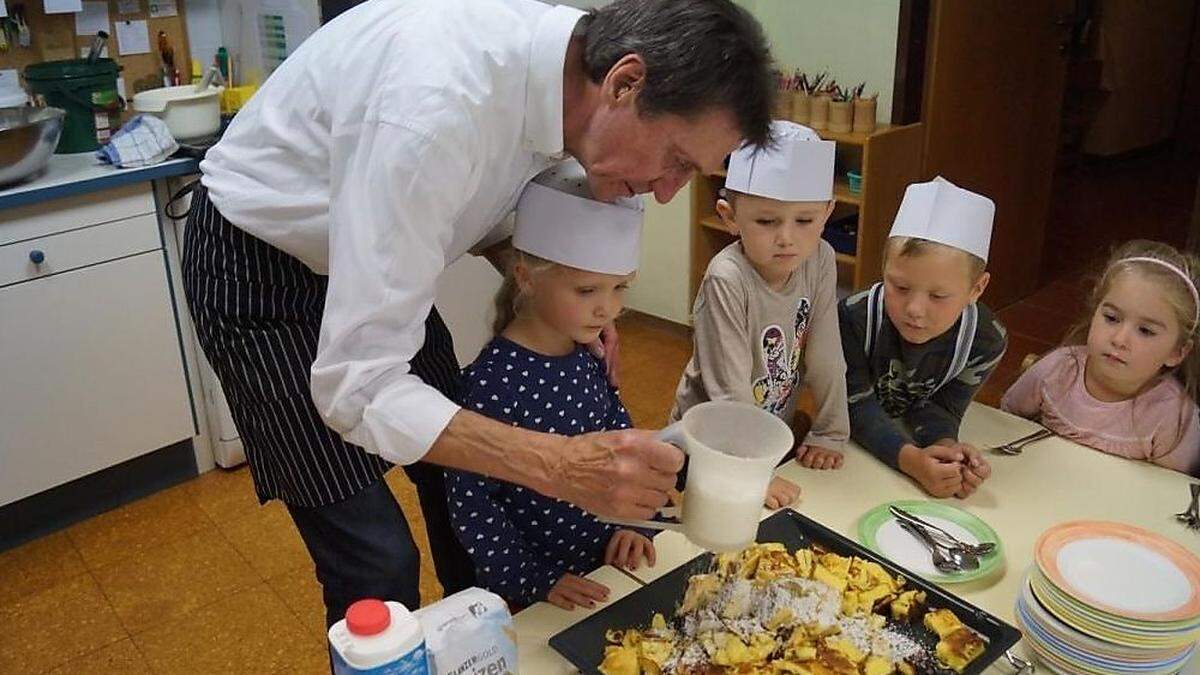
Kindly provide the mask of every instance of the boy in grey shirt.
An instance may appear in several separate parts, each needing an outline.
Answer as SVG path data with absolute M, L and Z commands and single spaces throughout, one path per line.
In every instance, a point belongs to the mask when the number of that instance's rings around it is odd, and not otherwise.
M 810 468 L 835 469 L 842 465 L 841 447 L 849 436 L 845 371 L 836 310 L 836 270 L 834 250 L 820 236 L 833 207 L 834 142 L 823 141 L 810 129 L 790 122 L 774 121 L 772 132 L 778 144 L 770 149 L 743 147 L 731 156 L 724 196 L 716 206 L 724 225 L 740 239 L 719 252 L 709 264 L 693 307 L 694 351 L 679 384 L 671 420 L 678 420 L 690 407 L 708 400 L 737 400 L 757 405 L 796 427 L 796 404 L 802 386 L 811 390 L 817 410 L 810 429 L 798 430 L 797 460 Z M 798 486 L 776 477 L 767 493 L 767 507 L 778 508 L 796 501 Z

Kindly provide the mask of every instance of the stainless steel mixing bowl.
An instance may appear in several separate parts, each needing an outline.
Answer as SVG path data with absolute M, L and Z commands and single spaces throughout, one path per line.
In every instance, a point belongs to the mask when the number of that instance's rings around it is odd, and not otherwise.
M 66 112 L 58 108 L 9 107 L 0 109 L 0 186 L 6 186 L 32 178 L 44 170 L 60 138 Z

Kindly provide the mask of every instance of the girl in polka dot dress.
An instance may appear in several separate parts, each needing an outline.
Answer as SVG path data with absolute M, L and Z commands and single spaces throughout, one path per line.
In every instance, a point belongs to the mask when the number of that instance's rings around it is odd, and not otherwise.
M 641 200 L 622 200 L 612 205 L 589 200 L 580 167 L 567 165 L 538 176 L 519 201 L 513 241 L 514 259 L 497 300 L 496 336 L 464 372 L 464 408 L 525 428 L 568 436 L 631 427 L 630 417 L 606 376 L 605 364 L 586 348 L 621 312 L 624 294 L 636 267 L 641 225 Z M 635 570 L 644 560 L 653 566 L 655 555 L 650 533 L 607 525 L 577 507 L 507 482 L 465 472 L 448 470 L 446 477 L 451 524 L 475 564 L 478 583 L 518 607 L 545 600 L 568 610 L 607 599 L 609 589 L 582 576 L 607 563 Z

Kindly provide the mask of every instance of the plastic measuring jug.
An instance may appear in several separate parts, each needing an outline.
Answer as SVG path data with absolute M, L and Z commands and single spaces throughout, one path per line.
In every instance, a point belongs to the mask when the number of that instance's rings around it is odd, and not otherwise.
M 715 552 L 740 550 L 755 540 L 767 489 L 777 464 L 794 445 L 794 437 L 788 425 L 775 416 L 750 404 L 727 401 L 710 401 L 695 406 L 688 410 L 679 421 L 660 432 L 659 438 L 678 447 L 688 455 L 689 459 L 680 523 L 605 519 L 606 522 L 629 526 L 680 531 L 695 544 Z

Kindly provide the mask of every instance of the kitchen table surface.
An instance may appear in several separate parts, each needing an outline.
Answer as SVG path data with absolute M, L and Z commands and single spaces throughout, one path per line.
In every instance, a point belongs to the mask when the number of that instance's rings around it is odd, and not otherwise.
M 985 453 L 992 467 L 992 476 L 971 498 L 944 500 L 981 518 L 997 532 L 1003 545 L 1004 564 L 991 577 L 968 583 L 943 585 L 951 592 L 1013 624 L 1014 604 L 1027 568 L 1032 564 L 1034 544 L 1041 533 L 1055 524 L 1079 519 L 1119 521 L 1159 533 L 1200 556 L 1200 536 L 1177 522 L 1173 514 L 1187 508 L 1189 476 L 1148 464 L 1122 459 L 1056 437 L 1031 445 L 1018 457 Z M 930 499 L 916 484 L 859 448 L 848 447 L 842 470 L 816 472 L 789 461 L 777 473 L 801 485 L 802 496 L 795 508 L 807 516 L 856 541 L 859 517 L 878 505 L 899 499 Z M 517 615 L 516 622 L 521 648 L 521 673 L 572 673 L 575 669 L 548 646 L 548 638 L 584 617 L 538 604 Z M 1036 424 L 982 404 L 972 404 L 963 422 L 961 439 L 982 449 L 1023 436 L 1039 428 Z M 648 583 L 703 552 L 678 533 L 664 532 L 656 537 L 657 566 L 631 572 L 642 583 Z M 997 673 L 1012 672 L 1002 661 L 988 670 Z M 1200 673 L 1196 658 L 1182 672 Z M 614 599 L 634 589 L 614 586 Z M 1015 650 L 1025 655 L 1023 645 Z
M 84 153 L 52 155 L 44 173 L 30 180 L 0 189 L 0 209 L 4 209 L 141 182 L 145 182 L 198 172 L 198 161 L 194 159 L 171 159 L 149 167 L 122 169 L 100 162 L 92 152 Z

